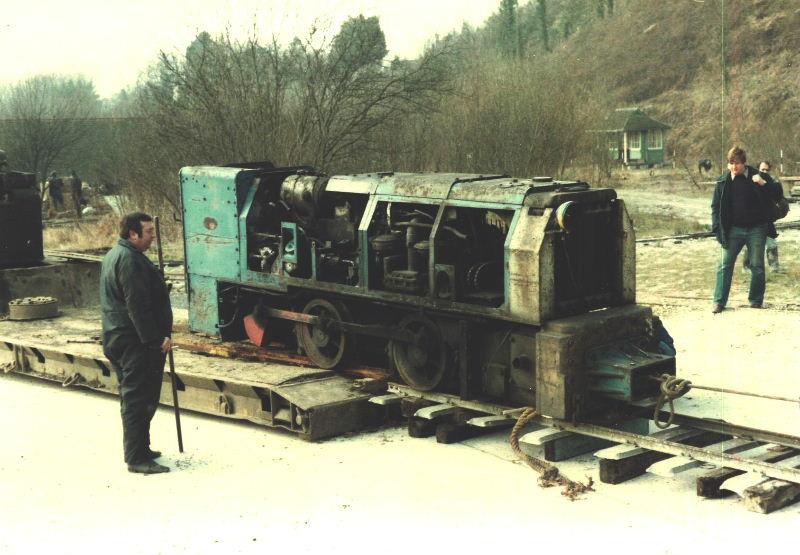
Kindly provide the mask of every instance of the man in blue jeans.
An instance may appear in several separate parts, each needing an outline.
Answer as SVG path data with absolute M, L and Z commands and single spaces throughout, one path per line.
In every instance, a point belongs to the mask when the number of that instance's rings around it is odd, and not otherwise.
M 762 308 L 765 289 L 764 253 L 767 236 L 776 236 L 770 205 L 774 196 L 774 182 L 768 174 L 758 172 L 754 167 L 746 165 L 746 152 L 738 147 L 732 147 L 727 156 L 729 171 L 717 181 L 712 202 L 712 230 L 722 247 L 721 258 L 717 271 L 713 313 L 721 313 L 726 306 L 737 256 L 746 244 L 749 252 L 751 275 L 748 299 L 751 308 Z

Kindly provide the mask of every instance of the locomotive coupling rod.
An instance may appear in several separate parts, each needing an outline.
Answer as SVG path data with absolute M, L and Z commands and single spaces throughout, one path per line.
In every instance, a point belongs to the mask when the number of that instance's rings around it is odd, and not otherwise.
M 302 323 L 314 326 L 319 326 L 325 329 L 329 326 L 347 332 L 358 333 L 358 334 L 387 339 L 393 339 L 410 343 L 415 343 L 418 339 L 417 335 L 408 331 L 384 326 L 359 324 L 352 322 L 339 321 L 331 318 L 321 317 L 315 315 L 266 307 L 264 310 L 264 315 L 272 317 Z
M 180 413 L 177 390 L 177 377 L 175 371 L 174 358 L 172 348 L 167 352 L 170 370 L 171 386 L 178 444 L 180 454 L 184 452 L 180 419 Z M 159 268 L 163 279 L 164 275 L 164 264 L 161 238 L 159 217 L 157 215 L 154 219 L 156 234 L 156 239 Z

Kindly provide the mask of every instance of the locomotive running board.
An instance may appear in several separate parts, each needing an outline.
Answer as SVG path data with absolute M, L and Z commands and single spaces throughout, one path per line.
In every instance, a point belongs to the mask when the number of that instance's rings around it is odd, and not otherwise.
M 179 405 L 184 409 L 227 418 L 243 420 L 270 427 L 279 427 L 296 433 L 305 439 L 316 440 L 361 430 L 375 425 L 382 413 L 375 405 L 369 403 L 370 394 L 354 391 L 350 379 L 314 368 L 297 369 L 299 373 L 279 383 L 271 384 L 248 382 L 223 373 L 214 377 L 189 371 L 177 371 Z M 0 336 L 0 370 L 61 383 L 64 387 L 75 386 L 117 395 L 118 381 L 110 363 L 99 351 L 99 345 L 81 348 L 81 353 L 58 346 L 40 344 L 14 337 Z M 162 388 L 161 404 L 172 406 L 170 384 Z M 208 365 L 208 358 L 197 355 L 184 355 L 195 358 L 199 365 Z M 169 374 L 165 372 L 164 381 L 170 380 Z M 90 355 L 85 351 L 98 351 Z

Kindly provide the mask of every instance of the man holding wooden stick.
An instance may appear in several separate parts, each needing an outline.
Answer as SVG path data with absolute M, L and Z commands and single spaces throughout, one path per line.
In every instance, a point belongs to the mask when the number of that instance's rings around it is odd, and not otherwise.
M 137 212 L 123 216 L 120 226 L 120 238 L 115 246 L 107 253 L 102 262 L 100 292 L 102 315 L 104 353 L 112 364 L 119 380 L 124 452 L 124 458 L 130 472 L 146 474 L 169 472 L 170 468 L 154 461 L 162 454 L 150 448 L 150 424 L 159 402 L 166 356 L 171 350 L 172 313 L 168 289 L 161 272 L 144 254 L 150 247 L 155 237 L 155 225 L 152 217 L 145 213 Z

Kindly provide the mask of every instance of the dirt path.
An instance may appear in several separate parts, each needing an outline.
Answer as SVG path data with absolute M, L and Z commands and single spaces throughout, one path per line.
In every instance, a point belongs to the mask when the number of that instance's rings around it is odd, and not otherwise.
M 702 224 L 710 226 L 711 211 L 710 206 L 710 199 L 682 197 L 660 192 L 626 189 L 618 189 L 618 196 L 628 204 L 642 212 L 659 214 L 684 219 L 690 219 Z

